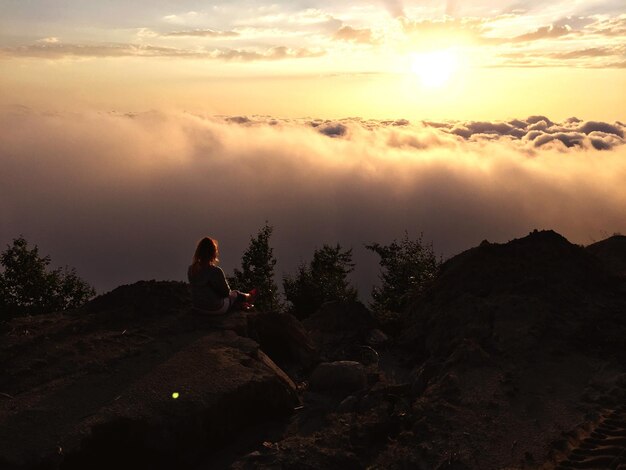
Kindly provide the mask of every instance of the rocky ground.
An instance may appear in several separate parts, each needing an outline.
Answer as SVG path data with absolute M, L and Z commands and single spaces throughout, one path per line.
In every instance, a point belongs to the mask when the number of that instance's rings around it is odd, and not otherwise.
M 218 319 L 192 314 L 186 284 L 169 282 L 141 282 L 115 289 L 74 312 L 15 319 L 0 326 L 0 469 L 165 468 L 296 468 L 530 469 L 626 468 L 626 237 L 616 236 L 585 248 L 574 245 L 556 233 L 545 230 L 505 244 L 484 243 L 447 261 L 429 291 L 392 323 L 380 312 L 371 312 L 360 303 L 329 303 L 302 323 L 289 315 L 274 313 L 238 314 Z

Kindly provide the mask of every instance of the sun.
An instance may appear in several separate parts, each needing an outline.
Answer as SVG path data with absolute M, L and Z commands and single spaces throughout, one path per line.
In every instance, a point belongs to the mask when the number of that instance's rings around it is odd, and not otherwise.
M 428 87 L 436 88 L 441 87 L 448 83 L 457 71 L 459 67 L 459 59 L 457 54 L 454 50 L 447 49 L 414 54 L 411 59 L 411 71 L 420 77 L 422 84 Z

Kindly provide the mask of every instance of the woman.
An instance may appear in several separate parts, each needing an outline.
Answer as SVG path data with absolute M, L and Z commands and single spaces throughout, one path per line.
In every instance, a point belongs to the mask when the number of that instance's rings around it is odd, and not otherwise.
M 188 279 L 191 285 L 192 303 L 195 308 L 210 314 L 224 314 L 234 310 L 249 309 L 257 294 L 257 289 L 253 289 L 250 293 L 243 293 L 235 290 L 231 290 L 223 271 L 217 264 L 219 262 L 218 241 L 205 236 L 198 244 L 194 254 L 192 264 L 188 270 Z

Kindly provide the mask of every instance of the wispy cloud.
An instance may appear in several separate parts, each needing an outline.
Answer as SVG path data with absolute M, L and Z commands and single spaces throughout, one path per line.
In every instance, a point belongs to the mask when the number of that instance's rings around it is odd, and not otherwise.
M 235 37 L 239 36 L 239 33 L 235 31 L 218 31 L 210 29 L 194 29 L 192 30 L 188 30 L 174 31 L 163 34 L 163 36 L 168 37 L 198 37 L 221 38 L 228 38 Z
M 358 29 L 347 25 L 340 27 L 333 36 L 334 40 L 339 40 L 357 43 L 360 44 L 368 44 L 372 45 L 378 42 L 374 37 L 371 29 L 367 28 Z
M 548 26 L 544 26 L 539 28 L 534 31 L 514 37 L 509 40 L 512 42 L 527 42 L 540 40 L 547 39 L 552 39 L 561 37 L 572 33 L 571 27 L 565 26 L 560 26 L 550 25 Z
M 135 57 L 163 57 L 187 59 L 226 60 L 231 60 L 247 62 L 255 61 L 312 58 L 324 55 L 325 51 L 302 48 L 295 49 L 282 46 L 271 47 L 264 50 L 228 49 L 194 50 L 155 46 L 144 44 L 83 45 L 77 44 L 34 44 L 25 46 L 0 48 L 0 58 L 44 58 L 48 59 L 79 58 Z

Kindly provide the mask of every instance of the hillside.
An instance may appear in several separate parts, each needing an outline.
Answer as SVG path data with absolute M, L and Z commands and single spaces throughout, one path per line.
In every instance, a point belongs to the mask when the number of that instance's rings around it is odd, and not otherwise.
M 374 313 L 358 303 L 329 303 L 302 323 L 290 315 L 268 312 L 209 319 L 190 312 L 187 284 L 149 281 L 120 287 L 73 312 L 15 319 L 2 325 L 0 348 L 0 469 L 147 468 L 406 468 L 431 469 L 622 468 L 626 467 L 626 290 L 615 264 L 615 239 L 582 248 L 551 231 L 536 232 L 504 244 L 485 243 L 447 260 L 430 289 L 401 315 L 401 332 L 396 338 L 384 335 Z

